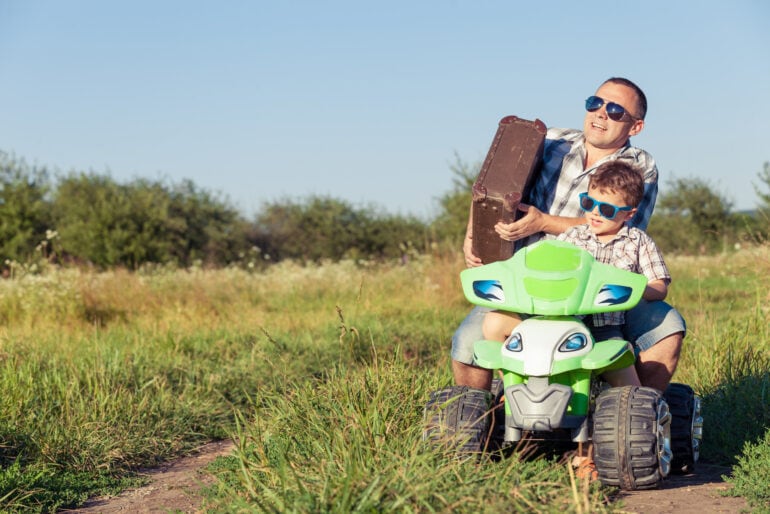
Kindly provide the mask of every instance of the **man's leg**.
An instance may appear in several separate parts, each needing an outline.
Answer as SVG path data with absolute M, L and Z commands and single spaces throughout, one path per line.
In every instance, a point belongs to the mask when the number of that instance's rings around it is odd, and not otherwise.
M 492 370 L 478 367 L 453 360 L 452 367 L 455 383 L 457 385 L 464 385 L 480 389 L 491 390 Z
M 483 323 L 485 315 L 492 309 L 477 306 L 472 309 L 454 333 L 452 340 L 452 368 L 454 379 L 456 385 L 464 385 L 487 390 L 491 389 L 492 371 L 487 369 L 477 367 L 473 365 L 473 346 L 476 341 L 483 339 Z
M 683 342 L 684 334 L 679 332 L 661 340 L 648 349 L 639 353 L 635 365 L 640 382 L 645 386 L 652 387 L 664 392 L 668 386 L 677 367 L 680 354 Z
M 637 307 L 626 313 L 626 322 L 624 326 L 624 334 L 627 340 L 632 342 L 637 352 L 636 370 L 642 385 L 665 391 L 677 367 L 686 329 L 685 321 L 677 311 L 667 303 L 660 301 L 649 302 L 642 300 Z

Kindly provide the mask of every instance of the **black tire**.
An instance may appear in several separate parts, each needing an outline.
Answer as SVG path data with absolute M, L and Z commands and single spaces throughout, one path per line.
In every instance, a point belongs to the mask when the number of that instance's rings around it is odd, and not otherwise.
M 491 416 L 490 423 L 491 427 L 488 444 L 488 452 L 497 452 L 508 449 L 511 445 L 505 442 L 505 415 L 504 392 L 504 385 L 502 379 L 496 378 L 492 380 L 491 389 Z
M 693 473 L 699 457 L 703 431 L 703 422 L 700 399 L 694 393 L 690 386 L 678 383 L 671 383 L 664 393 L 664 397 L 669 406 L 672 417 L 671 426 L 671 446 L 673 455 L 672 462 L 672 473 L 679 474 Z
M 480 454 L 486 449 L 490 423 L 490 407 L 492 395 L 489 391 L 463 386 L 455 386 L 432 392 L 424 411 L 424 423 L 423 439 L 430 447 L 454 450 L 459 455 L 467 455 Z
M 501 402 L 504 395 L 504 384 L 502 379 L 498 378 L 494 378 L 491 383 L 491 393 L 495 404 Z
M 602 483 L 626 490 L 653 489 L 658 487 L 670 471 L 671 454 L 670 443 L 670 415 L 667 404 L 658 390 L 645 387 L 626 386 L 611 388 L 601 393 L 596 401 L 593 424 L 594 461 Z

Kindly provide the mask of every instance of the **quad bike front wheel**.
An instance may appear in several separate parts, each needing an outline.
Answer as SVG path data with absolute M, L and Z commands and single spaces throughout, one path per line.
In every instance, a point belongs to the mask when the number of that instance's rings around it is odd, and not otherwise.
M 431 393 L 429 400 L 424 410 L 424 427 L 422 440 L 432 447 L 453 450 L 460 456 L 468 456 L 482 453 L 486 449 L 490 428 L 490 407 L 492 399 L 492 392 L 465 386 L 453 386 Z
M 594 461 L 602 483 L 626 490 L 651 489 L 659 487 L 662 481 L 670 472 L 672 459 L 670 426 L 671 418 L 668 405 L 659 391 L 653 388 L 632 386 L 610 388 L 602 392 L 596 400 L 593 424 Z
M 703 434 L 703 421 L 700 398 L 694 394 L 693 390 L 690 386 L 679 383 L 671 383 L 665 392 L 664 397 L 669 406 L 672 417 L 671 426 L 671 446 L 673 454 L 672 465 L 672 473 L 679 474 L 693 473 L 700 454 L 700 450 Z

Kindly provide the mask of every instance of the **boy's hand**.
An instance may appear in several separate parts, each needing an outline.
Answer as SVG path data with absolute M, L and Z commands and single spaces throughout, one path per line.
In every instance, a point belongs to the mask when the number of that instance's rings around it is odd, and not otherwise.
M 495 225 L 495 230 L 503 240 L 516 241 L 544 230 L 546 215 L 534 206 L 521 203 L 517 209 L 526 213 L 522 218 L 513 222 L 508 224 L 500 222 Z

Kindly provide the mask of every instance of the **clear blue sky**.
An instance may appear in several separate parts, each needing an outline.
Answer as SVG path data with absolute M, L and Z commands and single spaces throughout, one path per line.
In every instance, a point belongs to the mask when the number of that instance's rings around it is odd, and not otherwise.
M 581 127 L 584 101 L 607 76 L 620 75 L 634 80 L 647 92 L 650 107 L 645 130 L 632 141 L 657 157 L 663 192 L 669 179 L 701 176 L 742 210 L 758 203 L 752 185 L 770 155 L 770 2 L 763 0 L 706 1 L 560 2 L 470 0 L 366 2 L 362 1 L 0 0 L 0 150 L 62 174 L 72 170 L 108 173 L 121 182 L 137 178 L 191 180 L 200 187 L 226 196 L 248 216 L 268 202 L 317 194 L 345 200 L 357 206 L 377 206 L 392 213 L 432 216 L 437 212 L 437 198 L 451 188 L 454 154 L 472 165 L 484 159 L 499 119 L 508 114 L 543 120 L 548 126 Z

